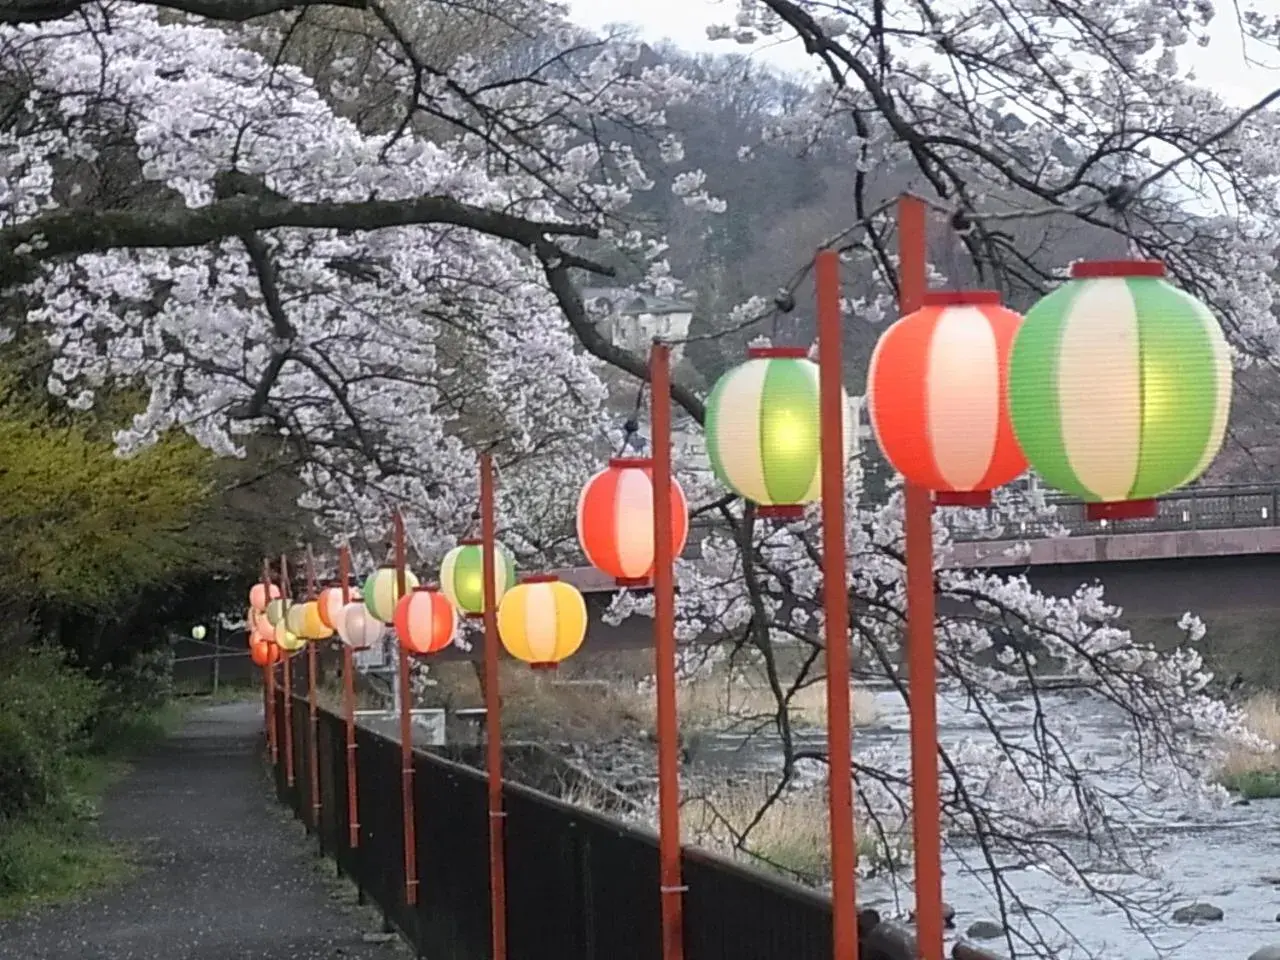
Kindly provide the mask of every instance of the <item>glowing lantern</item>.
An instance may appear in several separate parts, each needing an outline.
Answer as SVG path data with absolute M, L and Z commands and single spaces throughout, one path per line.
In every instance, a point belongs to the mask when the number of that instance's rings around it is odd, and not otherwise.
M 392 566 L 382 566 L 366 579 L 363 588 L 364 603 L 373 617 L 384 623 L 390 623 L 394 615 L 395 606 L 401 597 L 396 569 Z M 405 570 L 406 592 L 414 589 L 420 584 L 417 578 L 411 571 Z
M 467 616 L 482 616 L 484 611 L 483 570 L 483 550 L 480 540 L 465 540 L 447 553 L 442 563 L 440 574 L 441 590 L 457 608 Z M 515 565 L 513 555 L 500 543 L 495 543 L 494 552 L 496 596 L 499 605 L 508 590 L 515 586 Z
M 724 374 L 714 386 L 706 406 L 706 443 L 711 466 L 718 479 L 733 492 L 759 505 L 759 515 L 785 519 L 802 518 L 804 505 L 821 497 L 821 459 L 819 371 L 803 348 L 753 347 L 748 352 L 748 361 Z M 842 443 L 846 462 L 851 452 L 852 436 L 847 398 L 843 404 Z
M 306 605 L 302 603 L 294 603 L 289 606 L 286 612 L 284 622 L 288 630 L 301 638 L 305 639 L 306 619 Z
M 343 643 L 357 650 L 367 649 L 381 641 L 385 633 L 385 625 L 370 614 L 364 602 L 356 600 L 346 605 L 339 614 L 337 630 L 338 635 Z
M 280 588 L 274 584 L 266 585 L 262 583 L 257 583 L 251 587 L 249 595 L 250 605 L 254 611 L 261 613 L 265 611 L 269 601 L 281 597 Z
M 252 632 L 267 640 L 271 640 L 274 634 L 274 627 L 270 622 L 265 613 L 253 613 L 250 620 L 252 627 Z
M 296 634 L 289 630 L 286 622 L 282 620 L 273 627 L 273 642 L 286 654 L 294 654 L 305 646 L 306 641 Z
M 934 491 L 939 505 L 983 506 L 990 502 L 990 491 L 1013 480 L 1026 469 L 1026 461 L 1014 435 L 1006 400 L 1010 351 L 1023 318 L 1000 305 L 998 293 L 985 291 L 961 291 L 926 294 L 923 307 L 893 324 L 880 338 L 871 359 L 867 383 L 867 402 L 870 419 L 886 459 L 907 481 Z
M 407 653 L 415 655 L 428 655 L 438 652 L 448 646 L 453 640 L 457 625 L 457 614 L 451 602 L 435 588 L 419 587 L 397 602 L 394 617 L 394 627 L 402 647 Z
M 529 664 L 536 669 L 552 669 L 579 649 L 584 640 L 588 622 L 585 600 L 577 589 L 552 575 L 528 576 L 506 593 L 500 604 L 497 616 L 499 635 L 505 648 L 512 656 Z
M 192 638 L 197 641 L 200 641 L 204 640 L 207 634 L 206 628 L 202 625 L 197 625 L 192 628 L 191 633 Z
M 265 606 L 265 615 L 270 625 L 274 627 L 284 620 L 287 613 L 291 605 L 291 601 L 283 598 L 274 598 Z
M 344 605 L 343 598 L 343 589 L 339 586 L 330 586 L 322 590 L 317 598 L 318 610 L 321 621 L 331 629 L 336 630 L 338 625 L 338 618 Z M 360 592 L 354 589 L 348 589 L 348 602 L 361 600 Z
M 252 662 L 259 667 L 266 667 L 279 661 L 281 655 L 278 647 L 272 642 L 258 639 L 254 639 L 250 645 L 250 654 Z
M 1010 355 L 1009 402 L 1015 434 L 1033 468 L 1050 484 L 1087 502 L 1089 519 L 1155 516 L 1155 498 L 1196 479 L 1213 461 L 1222 444 L 1230 407 L 1232 387 L 1230 352 L 1219 325 L 1205 305 L 1164 281 L 1164 265 L 1158 261 L 1106 261 L 1074 263 L 1069 281 L 1039 301 L 1027 314 Z
M 319 604 L 317 600 L 311 600 L 292 607 L 287 618 L 290 630 L 307 641 L 320 641 L 330 638 L 335 631 L 322 621 L 320 614 Z M 299 612 L 295 618 L 295 611 Z
M 588 561 L 595 567 L 612 576 L 622 586 L 645 585 L 651 580 L 654 561 L 654 531 L 652 461 L 647 458 L 613 458 L 608 467 L 591 478 L 584 487 L 578 500 L 577 521 L 578 537 Z M 687 502 L 679 483 L 671 479 L 672 523 L 671 535 L 673 556 L 679 556 L 684 547 L 689 527 Z

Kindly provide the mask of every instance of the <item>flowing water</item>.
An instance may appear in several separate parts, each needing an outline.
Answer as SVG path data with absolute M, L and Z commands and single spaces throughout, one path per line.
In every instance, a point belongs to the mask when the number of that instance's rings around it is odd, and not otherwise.
M 1133 928 L 1119 909 L 1101 903 L 1082 889 L 1070 887 L 1034 864 L 1008 874 L 1011 884 L 1034 912 L 1009 920 L 1014 929 L 1036 923 L 1063 958 L 1095 956 L 1128 960 L 1169 957 L 1179 960 L 1245 960 L 1260 947 L 1280 943 L 1280 800 L 1263 800 L 1241 805 L 1189 804 L 1180 794 L 1151 798 L 1128 824 L 1140 833 L 1156 872 L 1144 879 L 1132 871 L 1101 863 L 1090 863 L 1090 881 L 1108 888 L 1141 891 L 1144 897 L 1160 894 L 1168 900 L 1152 910 L 1167 922 L 1176 907 L 1203 901 L 1223 909 L 1224 920 L 1199 926 L 1165 923 L 1147 931 L 1151 939 Z M 1121 751 L 1122 724 L 1113 707 L 1083 693 L 1063 692 L 1040 697 L 1046 712 L 1070 711 L 1077 727 L 1071 757 L 1105 779 L 1111 789 L 1124 789 L 1136 780 Z M 945 859 L 945 899 L 955 907 L 957 933 L 977 920 L 1000 919 L 978 849 L 955 837 Z M 877 694 L 878 722 L 856 732 L 855 752 L 887 747 L 906 761 L 908 718 L 896 693 Z M 700 763 L 777 772 L 779 764 L 777 744 L 725 736 L 700 754 Z M 964 697 L 943 693 L 939 699 L 939 739 L 949 750 L 992 736 L 984 720 L 969 709 Z M 911 905 L 910 889 L 893 890 L 888 881 L 863 881 L 859 900 L 892 914 Z M 992 718 L 1003 734 L 1015 740 L 1028 736 L 1030 705 L 1014 700 L 999 705 Z M 1003 939 L 985 944 L 998 953 L 1007 952 Z M 1074 944 L 1060 933 L 1059 924 L 1079 940 Z M 1074 846 L 1068 835 L 1062 843 Z

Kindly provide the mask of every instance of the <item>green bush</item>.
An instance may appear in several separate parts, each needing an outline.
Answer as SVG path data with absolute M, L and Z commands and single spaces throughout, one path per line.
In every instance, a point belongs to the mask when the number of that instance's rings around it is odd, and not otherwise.
M 173 697 L 173 653 L 166 647 L 139 654 L 126 666 L 114 668 L 104 673 L 100 685 L 101 691 L 96 712 L 91 719 L 92 747 L 96 752 L 108 752 L 120 745 L 133 746 L 139 742 L 154 739 L 157 732 L 163 732 L 156 719 Z
M 0 711 L 0 824 L 54 801 L 59 790 L 57 774 L 41 746 L 16 716 Z
M 53 647 L 10 651 L 0 659 L 0 713 L 15 717 L 36 740 L 51 758 L 58 761 L 86 740 L 89 723 L 99 708 L 101 685 L 68 664 L 63 653 Z

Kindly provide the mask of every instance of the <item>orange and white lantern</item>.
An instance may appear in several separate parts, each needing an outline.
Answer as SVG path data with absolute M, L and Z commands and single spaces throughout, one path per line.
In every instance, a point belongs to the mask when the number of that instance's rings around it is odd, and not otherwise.
M 1017 478 L 1028 466 L 1014 433 L 1008 405 L 1009 359 L 1023 317 L 1001 305 L 998 293 L 991 291 L 952 291 L 926 294 L 922 308 L 896 322 L 882 335 L 872 355 L 867 381 L 867 404 L 871 422 L 886 460 L 909 482 L 933 490 L 938 505 L 983 506 L 991 502 L 990 491 Z
M 580 494 L 577 510 L 577 532 L 583 551 L 591 565 L 612 576 L 620 586 L 647 586 L 652 578 L 654 563 L 654 494 L 652 461 L 648 458 L 615 458 L 587 482 Z M 678 557 L 683 550 L 688 536 L 689 522 L 687 500 L 678 482 L 671 478 L 671 555 Z

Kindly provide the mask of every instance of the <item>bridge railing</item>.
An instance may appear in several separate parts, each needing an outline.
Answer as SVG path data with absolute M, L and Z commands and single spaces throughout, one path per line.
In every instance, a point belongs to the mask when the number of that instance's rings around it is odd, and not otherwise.
M 1006 529 L 1001 539 L 1034 539 L 1057 535 L 1062 530 L 1071 535 L 1091 535 L 1206 530 L 1241 529 L 1276 526 L 1280 500 L 1280 485 L 1243 484 L 1185 488 L 1158 500 L 1158 516 L 1144 519 L 1091 521 L 1087 519 L 1083 502 L 1051 495 L 1046 498 L 1048 505 L 1056 507 L 1054 516 L 1044 521 L 1020 522 Z M 990 539 L 990 534 L 965 524 L 953 528 L 953 539 L 959 541 Z

